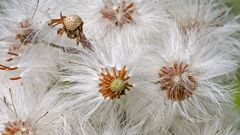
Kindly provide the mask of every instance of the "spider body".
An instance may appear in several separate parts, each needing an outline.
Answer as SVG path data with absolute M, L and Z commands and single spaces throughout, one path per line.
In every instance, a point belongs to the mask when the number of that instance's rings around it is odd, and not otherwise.
M 61 17 L 61 19 L 55 19 L 57 20 L 53 19 L 51 22 L 51 24 L 53 27 L 59 24 L 63 24 L 63 28 L 59 29 L 58 32 L 59 35 L 63 35 L 65 31 L 65 34 L 66 32 L 68 38 L 73 39 L 77 38 L 78 34 L 78 33 L 82 33 L 83 31 L 82 26 L 83 28 L 83 23 L 82 19 L 78 16 L 74 15 L 75 16 L 70 16 L 68 17 L 60 15 Z
M 83 23 L 82 19 L 78 16 L 77 15 L 69 16 L 62 16 L 62 14 L 60 14 L 60 19 L 52 19 L 48 25 L 54 27 L 60 24 L 64 25 L 63 26 L 62 28 L 58 29 L 57 33 L 62 36 L 65 32 L 66 33 L 68 38 L 71 39 L 76 39 L 77 44 L 78 46 L 81 41 L 83 47 L 85 48 L 86 47 L 90 49 L 91 49 L 91 44 L 88 39 L 87 39 L 83 33 Z

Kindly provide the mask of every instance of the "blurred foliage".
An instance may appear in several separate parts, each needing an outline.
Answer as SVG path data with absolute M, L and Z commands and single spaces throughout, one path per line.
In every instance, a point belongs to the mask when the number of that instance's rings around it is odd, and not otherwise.
M 237 107 L 239 110 L 240 108 L 240 93 L 239 95 L 240 89 L 240 81 L 238 81 L 238 87 L 237 91 L 236 100 L 235 99 Z
M 232 13 L 236 15 L 240 15 L 240 0 L 226 0 L 227 5 L 232 8 Z M 240 74 L 240 70 L 239 69 L 238 76 L 239 80 L 237 86 L 238 86 L 237 88 L 236 101 L 235 99 L 237 107 L 240 111 L 240 76 L 239 78 Z
M 239 16 L 240 12 L 240 0 L 225 0 L 228 6 L 231 7 L 232 7 L 232 11 L 234 14 L 238 14 Z

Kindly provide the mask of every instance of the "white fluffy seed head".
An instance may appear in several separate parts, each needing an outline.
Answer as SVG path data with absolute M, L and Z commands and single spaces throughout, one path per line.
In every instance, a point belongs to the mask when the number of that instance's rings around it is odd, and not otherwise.
M 72 15 L 74 16 L 69 16 L 65 18 L 64 19 L 64 24 L 67 30 L 73 31 L 74 30 L 78 27 L 83 23 L 82 19 L 78 16 L 76 15 Z

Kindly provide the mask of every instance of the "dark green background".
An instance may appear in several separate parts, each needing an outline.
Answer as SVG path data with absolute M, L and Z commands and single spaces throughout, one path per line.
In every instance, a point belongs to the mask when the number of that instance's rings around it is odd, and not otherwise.
M 233 13 L 238 14 L 240 13 L 240 0 L 225 0 L 227 4 L 231 7 L 232 7 L 232 9 Z
M 231 7 L 232 7 L 232 13 L 234 13 L 236 15 L 240 15 L 240 0 L 226 0 L 227 5 Z M 239 75 L 238 87 L 236 97 L 236 104 L 240 111 L 240 71 L 239 74 L 238 77 Z

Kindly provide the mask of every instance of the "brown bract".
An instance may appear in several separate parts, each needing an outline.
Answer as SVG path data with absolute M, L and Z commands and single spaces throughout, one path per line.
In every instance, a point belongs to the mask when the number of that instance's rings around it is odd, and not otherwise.
M 31 30 L 31 23 L 30 25 L 29 20 L 25 20 L 21 22 L 20 21 L 20 25 L 21 31 L 20 32 L 16 34 L 16 40 L 20 41 L 20 43 L 16 42 L 12 43 L 9 48 L 7 53 L 9 56 L 8 60 L 7 58 L 6 61 L 6 62 L 10 62 L 16 58 L 16 57 L 20 56 L 20 53 L 24 50 L 27 45 L 33 42 L 34 37 L 36 33 L 32 28 Z M 0 65 L 0 70 L 16 70 L 19 68 L 14 66 L 15 67 L 8 66 L 1 64 Z M 19 76 L 10 78 L 8 79 L 12 80 L 18 80 L 22 78 Z
M 117 98 L 119 99 L 121 95 L 125 95 L 126 90 L 130 91 L 130 87 L 133 87 L 128 81 L 130 77 L 128 76 L 126 76 L 127 71 L 126 70 L 126 66 L 124 66 L 122 70 L 118 71 L 117 71 L 115 67 L 112 68 L 112 73 L 109 72 L 107 68 L 101 73 L 101 76 L 100 81 L 101 81 L 99 85 L 100 89 L 99 92 L 102 93 L 103 97 L 106 98 L 113 99 Z
M 184 63 L 173 63 L 173 65 L 169 67 L 170 66 L 165 66 L 161 68 L 159 75 L 160 79 L 159 83 L 160 83 L 162 89 L 167 91 L 167 95 L 168 99 L 175 101 L 182 101 L 192 96 L 192 95 L 196 88 L 196 82 L 194 78 L 190 73 L 189 75 L 189 65 Z
M 28 20 L 26 20 L 21 22 L 20 21 L 20 25 L 22 29 L 22 31 L 16 35 L 16 39 L 18 39 L 22 44 L 26 45 L 33 42 L 34 37 L 36 34 L 36 33 L 31 27 L 31 25 Z
M 134 13 L 135 9 L 135 4 L 132 2 L 128 2 L 124 0 L 116 6 L 114 6 L 113 2 L 110 0 L 108 0 L 108 5 L 104 5 L 106 6 L 100 11 L 102 15 L 103 18 L 107 19 L 111 22 L 117 26 L 121 27 L 125 24 L 131 23 L 133 20 Z
M 190 21 L 190 22 L 186 24 L 182 24 L 180 27 L 182 31 L 184 34 L 184 35 L 188 35 L 190 33 L 188 32 L 195 31 L 199 32 L 200 28 L 200 22 L 196 21 Z
M 12 57 L 7 60 L 7 61 L 11 61 L 13 56 L 14 57 L 19 56 L 19 54 L 18 53 L 24 49 L 28 44 L 33 43 L 34 37 L 36 34 L 36 33 L 31 27 L 31 23 L 30 25 L 29 20 L 25 20 L 21 22 L 20 21 L 20 26 L 21 30 L 17 33 L 15 38 L 19 41 L 21 42 L 19 43 L 14 43 L 11 45 L 9 49 L 8 54 L 12 56 Z
M 9 123 L 5 124 L 5 131 L 2 132 L 2 135 L 34 135 L 35 133 L 34 134 L 35 130 L 34 129 L 30 129 L 29 126 L 30 123 L 20 120 L 17 120 L 13 122 L 7 122 Z

